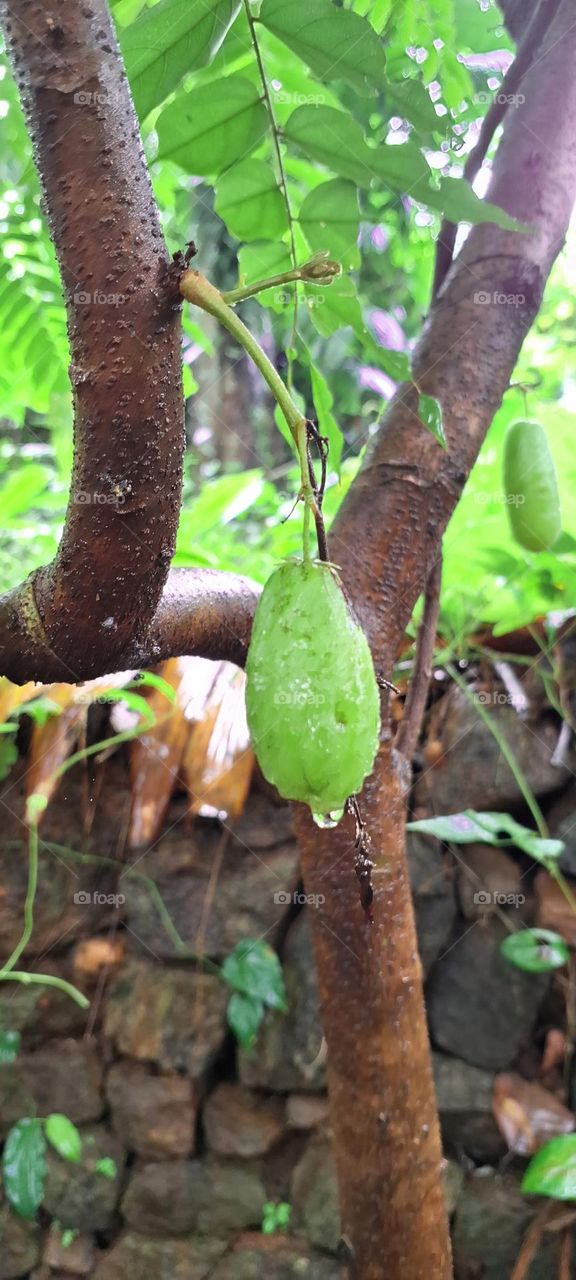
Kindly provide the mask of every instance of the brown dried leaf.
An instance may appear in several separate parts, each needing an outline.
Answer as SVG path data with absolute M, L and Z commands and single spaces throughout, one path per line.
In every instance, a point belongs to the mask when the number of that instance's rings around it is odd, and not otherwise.
M 154 840 L 157 836 L 179 775 L 183 755 L 190 732 L 190 724 L 187 713 L 195 695 L 196 658 L 182 657 L 168 660 L 159 667 L 158 673 L 177 692 L 174 705 L 168 704 L 165 695 L 159 690 L 151 689 L 148 700 L 157 722 L 131 743 L 130 762 L 132 797 L 128 848 L 137 848 Z
M 254 756 L 251 748 L 245 710 L 245 675 L 231 663 L 223 662 L 216 665 L 211 664 L 213 677 L 212 686 L 206 697 L 204 714 L 192 731 L 183 761 L 183 778 L 191 799 L 190 810 L 194 815 L 207 810 L 238 817 L 243 810 L 250 785 L 254 763 Z
M 493 1093 L 493 1112 L 499 1129 L 507 1143 L 509 1150 L 522 1155 L 531 1155 L 552 1137 L 572 1132 L 576 1123 L 576 1117 L 556 1096 L 537 1083 L 528 1081 L 514 1073 L 503 1073 L 495 1077 Z

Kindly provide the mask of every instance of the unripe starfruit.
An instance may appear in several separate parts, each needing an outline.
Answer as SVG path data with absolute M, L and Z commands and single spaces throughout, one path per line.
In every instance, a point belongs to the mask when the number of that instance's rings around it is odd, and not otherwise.
M 285 798 L 305 802 L 316 816 L 340 813 L 348 796 L 359 791 L 366 776 L 371 772 L 379 742 L 380 700 L 371 654 L 364 632 L 353 618 L 333 567 L 319 562 L 287 562 L 272 573 L 258 602 L 247 660 L 247 715 L 253 746 L 263 774 Z
M 544 550 L 552 546 L 561 532 L 561 515 L 556 474 L 545 431 L 542 425 L 536 421 L 520 420 L 510 425 L 506 435 L 504 449 L 504 481 L 510 525 L 515 539 L 525 548 L 536 551 Z

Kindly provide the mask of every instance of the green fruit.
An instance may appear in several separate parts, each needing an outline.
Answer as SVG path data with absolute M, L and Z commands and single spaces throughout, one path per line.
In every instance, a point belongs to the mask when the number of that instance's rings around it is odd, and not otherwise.
M 504 480 L 510 524 L 513 536 L 525 548 L 536 551 L 547 549 L 553 545 L 561 531 L 561 516 L 555 468 L 544 428 L 537 422 L 520 420 L 510 425 L 506 434 L 504 450 Z
M 270 576 L 257 607 L 246 666 L 247 678 L 246 705 L 252 743 L 263 774 L 285 798 L 302 801 L 320 816 L 341 809 L 349 795 L 358 791 L 372 768 L 379 741 L 380 699 L 371 654 L 365 635 L 352 616 L 335 573 L 327 564 L 292 562 L 284 564 Z

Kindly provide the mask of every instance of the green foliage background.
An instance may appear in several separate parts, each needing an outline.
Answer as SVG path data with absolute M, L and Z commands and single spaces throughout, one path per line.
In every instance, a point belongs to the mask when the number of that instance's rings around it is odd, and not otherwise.
M 514 50 L 496 4 L 469 0 L 245 0 L 119 0 L 112 5 L 169 250 L 197 241 L 199 267 L 222 289 L 283 271 L 321 248 L 343 264 L 343 276 L 327 289 L 284 284 L 242 305 L 242 316 L 276 358 L 331 445 L 326 515 L 333 518 L 396 380 L 403 378 L 429 301 L 435 240 L 442 211 L 457 221 L 509 220 L 501 211 L 485 206 L 461 178 L 463 162 L 502 75 L 503 55 Z M 525 347 L 515 379 L 534 388 L 509 390 L 446 536 L 441 624 L 457 642 L 481 621 L 494 622 L 500 631 L 576 604 L 576 461 L 571 444 L 576 393 L 570 358 L 575 338 L 571 242 L 557 263 L 541 313 Z M 71 415 L 66 324 L 58 271 L 42 213 L 39 186 L 13 80 L 5 60 L 0 70 L 0 410 L 5 421 L 0 454 L 0 587 L 7 588 L 54 554 L 64 514 L 71 461 Z M 289 516 L 297 489 L 297 473 L 288 444 L 276 443 L 271 412 L 247 424 L 251 464 L 225 463 L 205 428 L 187 454 L 185 495 L 175 563 L 238 569 L 263 581 L 278 560 L 300 548 L 300 515 Z M 507 422 L 527 413 L 546 424 L 561 483 L 564 534 L 552 553 L 526 554 L 510 538 L 502 489 L 501 444 Z M 190 437 L 202 419 L 204 398 L 214 377 L 215 336 L 189 308 L 185 316 L 184 381 Z

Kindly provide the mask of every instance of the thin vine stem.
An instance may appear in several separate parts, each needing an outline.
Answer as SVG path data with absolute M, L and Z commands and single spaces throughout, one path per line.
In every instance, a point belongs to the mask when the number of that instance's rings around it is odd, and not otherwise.
M 278 169 L 279 180 L 285 206 L 290 240 L 290 253 L 293 271 L 297 271 L 297 259 L 293 217 L 288 190 L 287 182 L 277 126 L 266 74 L 258 39 L 254 17 L 250 9 L 250 0 L 244 0 L 244 6 L 262 87 L 263 96 L 269 118 Z M 298 311 L 298 290 L 295 284 L 294 293 L 294 303 L 288 362 L 287 382 L 290 389 L 293 384 L 293 353 L 297 337 Z
M 20 938 L 9 958 L 0 970 L 0 981 L 5 979 L 7 975 L 11 972 L 28 944 L 32 935 L 34 922 L 34 906 L 38 882 L 38 830 L 36 822 L 31 822 L 28 828 L 28 876 L 26 896 L 24 908 L 24 927 Z
M 522 795 L 534 819 L 540 836 L 544 839 L 548 838 L 548 829 L 544 816 L 532 789 L 516 757 L 505 736 L 494 723 L 482 703 L 477 703 L 465 681 L 459 674 L 451 663 L 445 663 L 445 668 L 449 675 L 471 703 L 492 734 L 512 773 Z

